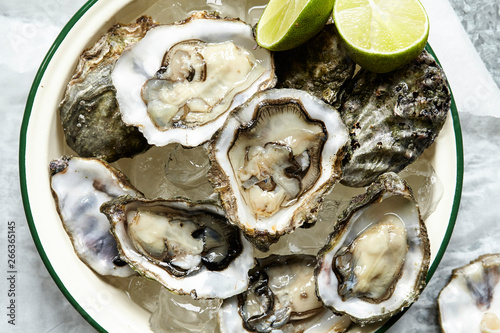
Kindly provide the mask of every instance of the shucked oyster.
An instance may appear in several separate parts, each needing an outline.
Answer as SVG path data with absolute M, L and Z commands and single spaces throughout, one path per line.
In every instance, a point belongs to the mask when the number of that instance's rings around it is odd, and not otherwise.
M 279 256 L 273 255 L 266 258 L 258 260 L 258 264 L 249 272 L 250 278 L 250 284 L 248 290 L 238 296 L 225 300 L 219 312 L 219 320 L 220 328 L 223 333 L 248 332 L 303 332 L 307 333 L 344 332 L 352 323 L 348 317 L 336 316 L 324 307 L 315 293 L 314 270 L 316 261 L 314 256 L 302 255 Z
M 349 206 L 339 219 L 338 223 L 327 245 L 318 253 L 318 265 L 316 269 L 317 292 L 324 304 L 335 312 L 349 315 L 354 321 L 363 324 L 384 320 L 410 306 L 419 296 L 424 286 L 430 259 L 430 249 L 425 226 L 421 219 L 418 207 L 409 188 L 403 180 L 393 173 L 388 173 L 381 176 L 368 188 L 366 193 L 353 198 Z
M 227 222 L 221 209 L 211 204 L 195 203 L 178 199 L 164 200 L 149 200 L 124 196 L 106 203 L 101 207 L 101 211 L 107 216 L 112 225 L 111 230 L 118 243 L 118 247 L 124 260 L 142 275 L 158 281 L 168 289 L 179 294 L 189 294 L 195 298 L 225 298 L 238 294 L 247 288 L 248 282 L 247 272 L 253 265 L 253 251 L 251 246 L 240 234 L 239 230 Z
M 257 91 L 269 88 L 275 85 L 274 66 L 269 51 L 262 48 L 256 48 L 252 27 L 237 19 L 223 19 L 201 12 L 194 14 L 185 21 L 177 24 L 157 26 L 149 31 L 145 38 L 124 53 L 117 63 L 112 75 L 113 83 L 117 90 L 117 97 L 124 122 L 139 128 L 150 144 L 162 146 L 172 142 L 178 142 L 185 146 L 196 146 L 210 139 L 213 134 L 224 122 L 230 110 L 244 102 Z
M 328 24 L 312 39 L 296 48 L 287 51 L 277 52 L 273 52 L 276 69 L 276 74 L 278 78 L 276 88 L 291 88 L 304 90 L 332 105 L 339 108 L 341 100 L 341 92 L 348 80 L 352 78 L 355 68 L 355 64 L 347 55 L 341 44 L 337 30 L 334 24 Z
M 109 221 L 99 210 L 102 204 L 121 195 L 131 195 L 138 196 L 142 195 L 126 179 L 124 175 L 101 160 L 90 158 L 64 157 L 50 162 L 51 178 L 51 189 L 64 227 L 70 238 L 76 253 L 83 262 L 100 275 L 110 275 L 124 277 L 132 275 L 136 273 L 120 258 L 115 240 L 109 231 L 110 227 Z
M 453 270 L 452 276 L 448 284 L 440 293 L 438 300 L 441 327 L 444 333 L 452 332 L 489 333 L 500 332 L 500 254 L 489 254 L 481 256 L 467 265 Z
M 398 172 L 417 159 L 427 147 L 431 145 L 441 129 L 449 112 L 451 98 L 444 73 L 431 55 L 425 50 L 409 64 L 402 68 L 386 74 L 377 74 L 364 70 L 358 72 L 347 90 L 347 99 L 339 110 L 344 121 L 350 132 L 351 143 L 342 168 L 343 176 L 341 182 L 346 185 L 358 187 L 368 185 L 384 172 Z
M 137 128 L 125 125 L 122 121 L 115 96 L 116 91 L 111 81 L 111 73 L 117 60 L 125 49 L 142 38 L 150 28 L 156 24 L 148 17 L 140 17 L 135 24 L 125 25 L 115 25 L 91 48 L 85 51 L 81 56 L 76 71 L 68 85 L 64 98 L 59 107 L 59 112 L 67 144 L 72 149 L 81 157 L 98 157 L 110 162 L 114 161 L 122 157 L 131 157 L 146 150 L 149 146 L 146 140 Z
M 303 91 L 288 89 L 277 89 L 257 93 L 249 101 L 231 113 L 227 121 L 210 146 L 211 150 L 210 159 L 212 164 L 209 177 L 220 197 L 226 211 L 229 221 L 239 226 L 259 249 L 265 250 L 283 234 L 291 232 L 305 223 L 314 222 L 323 197 L 332 187 L 339 177 L 339 166 L 343 153 L 343 148 L 347 141 L 347 132 L 336 110 L 320 100 Z

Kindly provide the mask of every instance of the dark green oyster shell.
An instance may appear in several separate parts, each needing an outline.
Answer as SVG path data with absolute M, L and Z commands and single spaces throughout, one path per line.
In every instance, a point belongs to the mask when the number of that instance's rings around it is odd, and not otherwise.
M 131 157 L 146 150 L 150 147 L 142 134 L 137 128 L 125 125 L 122 121 L 115 95 L 116 91 L 111 82 L 111 73 L 117 60 L 125 48 L 143 38 L 147 31 L 156 24 L 148 17 L 141 17 L 135 23 L 127 25 L 118 24 L 110 28 L 107 33 L 100 38 L 96 44 L 82 53 L 76 70 L 67 87 L 64 98 L 58 107 L 67 145 L 82 157 L 97 157 L 112 162 L 123 157 Z
M 401 69 L 386 74 L 377 74 L 361 69 L 347 88 L 345 101 L 340 109 L 341 116 L 350 133 L 351 143 L 343 163 L 343 177 L 341 181 L 346 186 L 359 187 L 369 185 L 381 174 L 388 172 L 398 172 L 416 160 L 434 141 L 445 121 L 451 105 L 451 95 L 444 72 L 432 56 L 425 49 L 417 58 Z
M 318 34 L 306 43 L 296 48 L 286 51 L 274 53 L 275 66 L 278 79 L 277 88 L 292 88 L 304 90 L 315 96 L 336 107 L 340 105 L 340 93 L 345 83 L 352 78 L 355 68 L 355 64 L 347 55 L 341 44 L 337 30 L 333 24 L 328 24 Z

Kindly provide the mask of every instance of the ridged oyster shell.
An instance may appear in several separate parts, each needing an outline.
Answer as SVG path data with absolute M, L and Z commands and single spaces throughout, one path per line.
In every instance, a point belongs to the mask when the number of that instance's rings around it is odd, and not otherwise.
M 67 144 L 72 149 L 81 157 L 97 157 L 112 162 L 124 157 L 131 157 L 149 148 L 147 141 L 137 128 L 125 125 L 122 121 L 115 96 L 117 92 L 111 81 L 111 74 L 116 62 L 124 50 L 144 37 L 147 31 L 155 25 L 152 19 L 148 17 L 141 17 L 134 23 L 127 25 L 118 24 L 112 27 L 89 49 L 83 52 L 75 72 L 68 84 L 64 98 L 59 105 L 59 112 Z
M 273 52 L 276 69 L 276 74 L 278 78 L 276 88 L 287 88 L 300 89 L 306 91 L 332 105 L 337 108 L 341 105 L 341 97 L 346 84 L 353 76 L 355 69 L 355 64 L 347 55 L 341 44 L 339 35 L 334 24 L 328 24 L 315 36 L 307 42 L 291 50 L 278 52 Z
M 368 187 L 366 193 L 355 197 L 339 219 L 334 231 L 330 236 L 330 240 L 318 254 L 318 264 L 316 268 L 316 283 L 318 295 L 326 306 L 334 312 L 349 315 L 352 320 L 363 325 L 384 320 L 403 310 L 417 300 L 424 287 L 430 260 L 430 247 L 425 225 L 421 219 L 418 207 L 411 190 L 404 181 L 394 173 L 382 174 L 373 184 Z
M 444 72 L 432 56 L 425 49 L 417 58 L 403 68 L 384 74 L 377 74 L 361 69 L 355 76 L 345 92 L 346 100 L 339 110 L 343 120 L 349 130 L 351 142 L 344 161 L 342 183 L 348 186 L 359 187 L 368 185 L 384 172 L 398 172 L 411 163 L 427 148 L 434 142 L 446 119 L 450 109 L 451 97 Z

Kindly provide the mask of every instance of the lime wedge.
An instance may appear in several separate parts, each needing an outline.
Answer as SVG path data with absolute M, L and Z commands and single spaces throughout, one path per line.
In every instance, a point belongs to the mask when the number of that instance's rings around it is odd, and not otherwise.
M 275 51 L 281 51 L 290 49 L 298 46 L 308 40 L 320 31 L 326 23 L 332 12 L 334 0 L 270 0 L 263 13 L 258 23 L 256 31 L 256 39 L 258 44 L 267 49 Z
M 333 18 L 343 42 L 349 55 L 358 65 L 371 71 L 381 73 L 393 70 L 411 61 L 423 50 L 427 41 L 429 30 L 429 20 L 424 8 L 418 0 L 336 0 L 333 9 Z

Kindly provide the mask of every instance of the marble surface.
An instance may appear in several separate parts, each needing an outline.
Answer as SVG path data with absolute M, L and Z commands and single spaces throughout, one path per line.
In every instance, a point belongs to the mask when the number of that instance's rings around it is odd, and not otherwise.
M 449 78 L 459 111 L 463 136 L 465 168 L 461 206 L 451 241 L 438 269 L 419 300 L 389 331 L 394 332 L 438 332 L 436 297 L 449 278 L 452 269 L 463 265 L 482 254 L 500 251 L 500 207 L 496 198 L 500 190 L 500 99 L 500 67 L 498 53 L 500 45 L 500 12 L 498 3 L 487 0 L 423 0 L 431 19 L 431 42 Z M 43 58 L 62 27 L 86 1 L 80 0 L 48 0 L 44 1 L 24 0 L 14 1 L 0 0 L 0 78 L 1 132 L 3 140 L 0 146 L 0 199 L 2 210 L 0 225 L 0 309 L 0 332 L 96 332 L 70 304 L 59 290 L 41 261 L 31 237 L 24 213 L 20 192 L 18 164 L 19 134 L 25 104 L 32 81 Z M 16 316 L 15 325 L 8 324 L 7 309 L 10 300 L 7 261 L 8 225 L 10 221 L 15 222 L 16 268 L 16 282 L 15 286 Z

